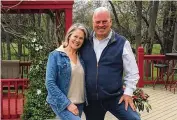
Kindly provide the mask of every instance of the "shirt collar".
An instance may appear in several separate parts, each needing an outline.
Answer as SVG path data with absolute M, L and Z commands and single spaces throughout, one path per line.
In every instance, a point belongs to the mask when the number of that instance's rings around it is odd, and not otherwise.
M 111 31 L 110 31 L 108 36 L 102 40 L 100 41 L 106 41 L 110 39 L 111 39 L 112 33 L 112 28 Z M 95 35 L 95 31 L 93 34 L 93 38 L 97 40 L 96 36 Z

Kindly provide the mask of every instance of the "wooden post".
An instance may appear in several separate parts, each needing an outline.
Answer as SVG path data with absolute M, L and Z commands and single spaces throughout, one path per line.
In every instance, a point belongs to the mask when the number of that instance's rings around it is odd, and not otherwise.
M 138 50 L 138 65 L 140 78 L 138 82 L 137 87 L 141 87 L 140 88 L 144 87 L 144 51 L 143 47 L 139 47 Z
M 2 79 L 0 79 L 1 83 L 0 86 L 1 86 L 0 90 L 1 94 L 1 99 L 0 97 L 1 101 L 1 120 L 3 117 L 3 86 Z

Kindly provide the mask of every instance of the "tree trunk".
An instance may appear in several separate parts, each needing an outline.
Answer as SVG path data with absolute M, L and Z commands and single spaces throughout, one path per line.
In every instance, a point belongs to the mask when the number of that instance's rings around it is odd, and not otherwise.
M 174 36 L 175 26 L 174 28 L 176 19 L 175 17 L 176 13 L 176 7 L 174 2 L 172 1 L 168 1 L 170 2 L 166 2 L 166 7 L 164 13 L 163 28 L 163 39 L 165 51 L 164 53 L 171 52 L 172 52 L 173 42 Z
M 137 54 L 138 47 L 141 46 L 141 25 L 142 21 L 141 23 L 142 17 L 142 1 L 135 1 L 136 7 L 137 7 L 136 11 L 137 15 L 136 30 L 136 36 L 135 34 L 136 44 L 136 52 Z
M 115 23 L 116 21 L 117 28 L 115 29 L 114 30 L 120 34 L 124 35 L 127 39 L 129 37 L 131 39 L 135 37 L 135 36 L 132 35 L 131 31 L 128 30 L 130 29 L 126 29 L 122 26 L 121 25 L 119 21 L 118 16 L 116 12 L 116 10 L 112 2 L 112 1 L 109 0 L 109 2 L 111 6 L 113 14 L 115 18 Z
M 155 29 L 155 34 L 154 38 L 157 40 L 161 47 L 162 53 L 164 51 L 164 47 L 163 42 L 158 35 L 156 30 Z M 147 27 L 149 27 L 149 25 L 148 21 L 146 17 L 142 15 L 142 18 L 145 23 L 146 23 Z
M 38 27 L 42 26 L 41 25 L 41 15 L 40 13 L 37 17 Z
M 116 11 L 114 6 L 112 2 L 113 1 L 109 1 L 110 4 L 112 8 L 112 11 L 114 15 L 116 24 L 119 29 L 120 29 L 120 25 Z
M 174 35 L 173 46 L 172 49 L 173 47 L 172 52 L 177 52 L 177 17 L 176 15 L 176 19 L 175 28 Z
M 5 31 L 6 39 L 7 51 L 7 59 L 10 60 L 11 60 L 11 56 L 10 43 L 10 37 L 8 33 L 6 32 Z
M 17 45 L 18 43 L 18 59 L 21 60 L 22 52 L 22 42 L 20 38 L 19 39 Z M 19 24 L 18 22 L 19 25 L 22 24 L 21 20 L 22 22 L 21 18 L 22 20 L 21 14 L 17 15 L 19 16 Z
M 18 44 L 18 59 L 21 60 L 22 52 L 22 42 L 20 38 L 19 37 Z
M 46 27 L 46 42 L 50 40 L 50 27 L 51 29 L 50 22 L 51 20 L 49 15 L 46 15 L 47 24 Z
M 56 23 L 57 21 L 56 26 L 56 31 L 57 41 L 54 43 L 58 46 L 60 46 L 64 40 L 65 38 L 65 34 L 63 30 L 65 28 L 64 23 L 65 23 L 64 18 L 64 14 L 65 16 L 64 12 L 60 11 L 58 11 L 57 14 L 57 19 Z
M 4 49 L 3 45 L 4 47 L 2 40 L 1 42 L 1 60 L 5 59 L 4 58 L 4 50 L 3 47 Z
M 146 53 L 148 54 L 152 54 L 153 43 L 154 39 L 155 31 L 156 22 L 158 9 L 159 3 L 159 1 L 153 1 L 153 4 L 150 14 L 149 26 L 148 31 L 148 39 L 146 49 Z

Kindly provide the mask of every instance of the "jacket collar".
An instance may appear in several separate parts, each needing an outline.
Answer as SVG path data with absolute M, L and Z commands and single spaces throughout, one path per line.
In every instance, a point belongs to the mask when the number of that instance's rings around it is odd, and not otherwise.
M 111 38 L 108 43 L 108 45 L 113 43 L 116 42 L 115 35 L 115 33 L 112 29 L 112 34 Z
M 64 48 L 62 44 L 61 46 L 56 49 L 55 50 L 59 52 L 61 52 L 59 53 L 63 56 L 67 56 L 66 51 L 65 53 Z
M 54 50 L 61 52 L 59 53 L 63 56 L 67 56 L 67 55 L 64 49 L 63 45 L 62 45 L 56 49 Z M 79 53 L 77 51 L 77 53 L 80 59 L 80 57 L 81 57 Z
M 62 44 L 61 46 L 56 49 L 55 50 L 59 52 L 60 52 L 61 56 L 67 56 L 68 57 L 65 51 L 64 52 L 64 48 Z M 85 71 L 84 63 L 82 59 L 80 54 L 79 53 L 78 51 L 77 53 L 78 57 Z

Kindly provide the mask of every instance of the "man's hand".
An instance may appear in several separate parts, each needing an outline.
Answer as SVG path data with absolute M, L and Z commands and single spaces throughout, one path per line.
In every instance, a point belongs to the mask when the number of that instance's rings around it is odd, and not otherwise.
M 131 96 L 123 94 L 124 95 L 120 98 L 119 103 L 119 104 L 123 102 L 124 100 L 125 104 L 125 109 L 127 112 L 128 106 L 129 104 L 133 111 L 136 111 L 136 109 Z
M 67 107 L 68 111 L 72 112 L 74 115 L 79 115 L 79 111 L 76 105 L 72 103 Z

